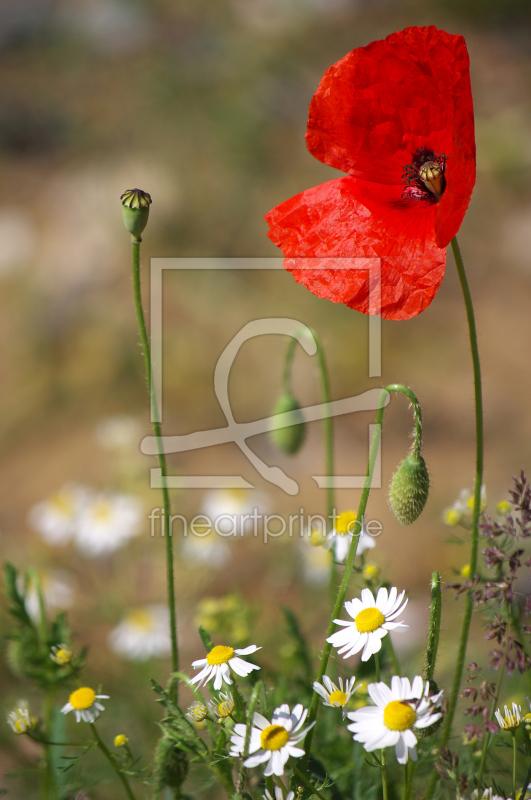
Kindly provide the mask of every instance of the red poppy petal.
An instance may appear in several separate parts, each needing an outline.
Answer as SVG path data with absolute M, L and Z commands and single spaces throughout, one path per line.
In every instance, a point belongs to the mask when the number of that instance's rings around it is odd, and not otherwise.
M 465 105 L 471 111 L 472 107 L 468 71 L 468 58 L 464 38 L 430 27 L 412 27 L 353 51 L 327 70 L 311 102 L 306 138 L 309 150 L 318 159 L 343 171 L 370 181 L 401 184 L 402 169 L 411 159 L 411 149 L 426 146 L 451 156 L 454 143 L 454 119 L 456 106 Z M 470 133 L 467 125 L 464 134 Z
M 269 237 L 286 255 L 285 266 L 297 280 L 318 296 L 342 303 L 364 313 L 369 313 L 369 273 L 364 269 L 326 269 L 326 258 L 381 257 L 381 317 L 400 320 L 416 316 L 427 307 L 435 295 L 443 278 L 446 258 L 445 250 L 437 247 L 434 240 L 434 219 L 436 208 L 434 204 L 410 203 L 378 205 L 373 198 L 371 211 L 361 202 L 367 185 L 349 176 L 331 181 L 303 192 L 273 209 L 266 217 L 270 226 Z M 321 258 L 320 269 L 302 269 L 298 258 Z

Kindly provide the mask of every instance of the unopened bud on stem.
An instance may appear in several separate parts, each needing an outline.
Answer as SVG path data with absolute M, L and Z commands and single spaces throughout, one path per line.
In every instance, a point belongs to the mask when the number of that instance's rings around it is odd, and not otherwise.
M 123 220 L 126 228 L 130 233 L 132 242 L 138 243 L 142 241 L 141 235 L 147 225 L 150 207 L 152 200 L 150 194 L 138 189 L 127 190 L 121 197 Z
M 306 431 L 303 415 L 299 404 L 295 398 L 291 393 L 284 393 L 278 399 L 274 407 L 272 424 L 270 435 L 273 444 L 280 450 L 290 455 L 297 453 L 303 443 L 305 437 Z M 277 421 L 277 416 L 283 414 L 289 414 L 288 420 L 291 424 L 288 426 L 281 426 L 280 421 Z

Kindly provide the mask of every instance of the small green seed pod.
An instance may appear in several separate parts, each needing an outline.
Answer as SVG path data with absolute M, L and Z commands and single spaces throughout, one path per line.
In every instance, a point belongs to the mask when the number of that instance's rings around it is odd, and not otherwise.
M 287 393 L 280 396 L 275 404 L 273 411 L 274 417 L 281 414 L 290 413 L 289 421 L 293 423 L 287 427 L 282 427 L 273 419 L 270 434 L 271 440 L 275 447 L 289 455 L 293 455 L 298 452 L 302 445 L 306 434 L 306 428 L 302 411 L 296 399 L 291 394 Z
M 168 736 L 162 736 L 157 745 L 154 758 L 155 774 L 156 785 L 160 788 L 164 787 L 177 788 L 181 786 L 188 772 L 188 765 L 185 752 L 178 747 Z
M 416 521 L 424 509 L 429 493 L 429 474 L 424 459 L 421 455 L 410 454 L 402 462 L 398 468 L 392 480 L 389 492 L 389 501 L 394 514 L 402 525 L 408 525 Z
M 149 214 L 149 207 L 152 202 L 151 196 L 147 193 L 139 189 L 127 190 L 121 197 L 123 221 L 126 228 L 130 233 L 132 241 L 137 243 L 142 241 L 141 235 L 147 225 Z

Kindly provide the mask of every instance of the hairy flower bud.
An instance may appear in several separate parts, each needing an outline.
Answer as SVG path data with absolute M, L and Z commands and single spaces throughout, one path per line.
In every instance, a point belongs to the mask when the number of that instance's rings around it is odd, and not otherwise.
M 150 194 L 138 189 L 127 190 L 121 197 L 123 220 L 126 228 L 131 234 L 131 238 L 133 242 L 137 243 L 141 241 L 141 235 L 147 225 L 150 207 L 152 200 Z
M 394 514 L 402 525 L 408 525 L 414 522 L 421 514 L 427 501 L 429 490 L 429 474 L 424 459 L 421 455 L 410 454 L 402 462 L 398 468 L 392 480 L 389 492 L 389 501 Z
M 279 397 L 274 407 L 273 412 L 274 417 L 270 433 L 271 440 L 278 449 L 290 455 L 294 455 L 301 447 L 305 438 L 306 430 L 303 414 L 297 401 L 290 393 L 285 393 Z M 276 420 L 277 415 L 290 413 L 289 420 L 292 424 L 286 427 L 282 427 Z
M 158 743 L 155 751 L 154 760 L 156 785 L 160 788 L 164 787 L 177 788 L 183 783 L 188 771 L 188 765 L 185 752 L 178 747 L 175 742 L 166 736 L 162 736 Z

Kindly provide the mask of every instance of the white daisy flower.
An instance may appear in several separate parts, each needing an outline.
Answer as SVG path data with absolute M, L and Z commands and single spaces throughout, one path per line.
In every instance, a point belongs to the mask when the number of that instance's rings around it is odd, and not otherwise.
M 367 752 L 394 746 L 398 763 L 406 764 L 409 756 L 413 761 L 417 759 L 416 747 L 417 738 L 411 728 L 426 728 L 438 721 L 441 716 L 440 708 L 442 691 L 429 697 L 429 681 L 424 682 L 420 676 L 416 676 L 410 684 L 409 679 L 393 676 L 390 689 L 384 682 L 369 684 L 368 692 L 375 705 L 367 706 L 352 712 L 346 716 L 354 722 L 346 727 L 354 734 L 354 740 L 361 742 Z
M 302 570 L 302 575 L 305 582 L 315 586 L 324 586 L 329 582 L 332 557 L 330 550 L 322 546 L 326 540 L 326 537 L 320 529 L 314 529 L 305 535 L 305 537 L 298 542 L 298 549 L 301 557 L 300 562 Z
M 95 437 L 97 442 L 103 449 L 123 451 L 138 447 L 141 437 L 142 429 L 139 421 L 133 417 L 128 415 L 118 415 L 106 419 L 100 422 L 95 429 Z
M 225 566 L 232 558 L 232 553 L 229 544 L 212 531 L 206 535 L 196 536 L 190 533 L 183 539 L 181 547 L 181 557 L 192 566 L 205 567 L 219 569 Z
M 101 493 L 93 497 L 92 501 L 81 510 L 75 529 L 75 539 L 78 550 L 86 557 L 95 557 L 115 551 L 140 532 L 140 526 L 142 515 L 141 503 L 134 497 L 128 495 L 105 493 Z
M 464 520 L 465 524 L 469 524 L 473 513 L 474 503 L 474 492 L 464 488 L 460 493 L 458 498 L 451 507 L 447 508 L 443 513 L 443 519 L 446 524 L 452 527 L 456 526 Z M 486 486 L 482 485 L 481 489 L 480 504 L 480 513 L 485 511 L 487 504 Z
M 275 784 L 274 789 L 274 797 L 267 788 L 262 796 L 264 800 L 294 800 L 295 796 L 295 791 L 289 791 L 284 798 L 284 794 L 282 788 Z
M 206 718 L 208 714 L 208 710 L 206 705 L 202 702 L 196 701 L 188 708 L 186 715 L 196 722 L 202 722 Z
M 473 790 L 470 796 L 470 800 L 505 800 L 505 798 L 494 793 L 492 787 L 484 788 L 481 792 L 477 788 Z M 460 800 L 464 800 L 462 797 Z
M 206 493 L 202 500 L 201 512 L 210 519 L 213 527 L 219 532 L 228 536 L 232 530 L 235 535 L 242 536 L 247 532 L 253 532 L 253 515 L 256 510 L 258 518 L 266 511 L 269 505 L 269 498 L 265 493 L 243 489 L 216 489 Z
M 90 494 L 86 488 L 75 484 L 67 484 L 49 499 L 39 503 L 32 507 L 28 515 L 28 521 L 32 528 L 37 531 L 46 542 L 53 546 L 65 546 L 74 536 L 79 513 L 88 501 Z
M 235 656 L 251 654 L 262 648 L 253 645 L 243 649 L 235 649 L 229 646 L 217 645 L 208 653 L 206 658 L 194 661 L 192 665 L 194 669 L 203 668 L 201 672 L 191 680 L 191 684 L 198 683 L 199 688 L 214 677 L 214 690 L 219 690 L 224 682 L 231 685 L 230 668 L 239 676 L 246 677 L 251 671 L 261 668 Z
M 398 594 L 396 586 L 388 590 L 382 586 L 378 591 L 375 601 L 373 594 L 368 588 L 364 588 L 361 593 L 361 600 L 356 598 L 343 604 L 352 621 L 334 620 L 335 623 L 342 626 L 343 630 L 337 631 L 326 640 L 333 645 L 345 659 L 363 650 L 361 661 L 368 661 L 370 657 L 381 650 L 381 641 L 390 630 L 399 630 L 409 627 L 403 623 L 394 621 L 398 615 L 402 613 L 407 603 L 407 599 L 402 603 L 405 592 Z
M 51 571 L 39 571 L 39 578 L 45 606 L 48 611 L 69 609 L 73 605 L 74 593 L 70 574 L 62 570 L 53 570 Z M 20 593 L 25 596 L 25 607 L 30 617 L 35 621 L 40 618 L 40 604 L 37 588 L 31 578 L 27 584 L 23 575 L 19 575 L 17 584 Z
M 251 769 L 265 762 L 264 777 L 272 775 L 282 776 L 284 772 L 284 767 L 290 756 L 301 758 L 306 753 L 298 745 L 306 735 L 315 722 L 304 728 L 303 727 L 308 711 L 300 704 L 296 705 L 291 713 L 288 704 L 283 704 L 274 711 L 271 722 L 259 713 L 254 714 L 249 743 L 249 756 L 243 764 Z M 239 756 L 243 754 L 245 744 L 246 730 L 246 724 L 236 724 L 231 739 L 232 748 L 230 752 L 231 756 Z
M 340 563 L 346 561 L 353 536 L 353 532 L 357 518 L 357 513 L 354 511 L 347 511 L 340 514 L 336 519 L 334 528 L 328 535 L 326 541 L 326 546 L 334 552 L 335 560 Z M 377 545 L 375 539 L 367 533 L 363 522 L 360 531 L 356 554 L 361 555 L 365 550 L 374 548 Z
M 67 645 L 63 643 L 52 646 L 51 649 L 50 657 L 53 662 L 61 666 L 65 665 L 71 661 L 73 653 L 72 649 Z
M 109 647 L 116 653 L 132 661 L 143 661 L 155 657 L 164 657 L 171 652 L 171 641 L 169 633 L 169 611 L 164 605 L 154 604 L 129 611 L 116 627 L 109 633 L 108 640 Z
M 209 707 L 213 715 L 220 720 L 229 717 L 235 709 L 235 702 L 232 693 L 228 692 L 229 693 L 221 693 L 217 699 L 209 701 Z
M 77 721 L 84 721 L 92 724 L 104 709 L 104 706 L 97 702 L 97 700 L 110 698 L 106 695 L 96 695 L 93 689 L 88 687 L 81 687 L 73 692 L 69 698 L 69 702 L 64 705 L 60 712 L 66 714 L 73 710 Z
M 342 710 L 342 716 L 344 720 L 347 712 L 347 705 L 352 695 L 361 685 L 355 686 L 355 675 L 343 685 L 343 679 L 339 677 L 339 687 L 331 681 L 327 675 L 323 675 L 322 679 L 323 685 L 316 681 L 313 684 L 313 688 L 323 699 L 323 705 L 330 707 L 340 707 Z
M 7 716 L 7 721 L 14 732 L 18 735 L 26 733 L 33 727 L 33 721 L 30 714 L 27 702 L 28 701 L 22 700 L 17 705 Z
M 496 719 L 501 729 L 511 731 L 516 729 L 522 722 L 521 708 L 522 707 L 513 702 L 512 705 L 512 713 L 505 704 L 504 709 L 504 714 L 503 716 L 498 708 L 495 712 Z

